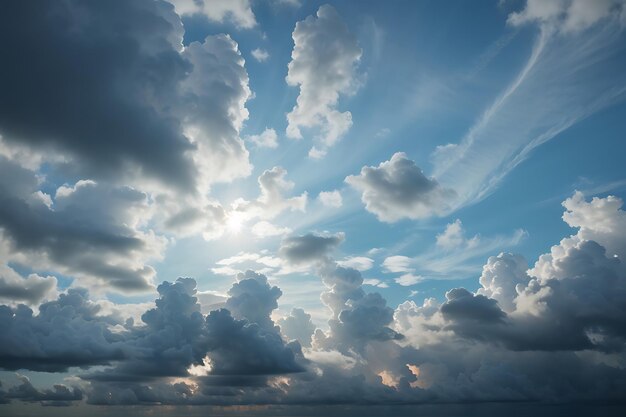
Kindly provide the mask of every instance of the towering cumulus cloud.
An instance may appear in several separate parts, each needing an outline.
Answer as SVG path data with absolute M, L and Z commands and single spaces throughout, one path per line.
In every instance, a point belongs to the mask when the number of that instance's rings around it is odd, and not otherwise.
M 296 139 L 302 138 L 301 128 L 319 127 L 320 133 L 317 139 L 318 144 L 310 150 L 309 156 L 316 158 L 324 156 L 328 148 L 338 141 L 352 126 L 352 116 L 349 111 L 341 112 L 336 109 L 340 94 L 346 94 L 354 92 L 358 84 L 355 68 L 362 54 L 355 37 L 351 34 L 333 6 L 325 5 L 319 8 L 316 16 L 310 16 L 297 24 L 293 33 L 294 47 L 286 80 L 289 85 L 300 86 L 300 91 L 296 105 L 288 115 L 287 136 Z
M 364 394 L 379 403 L 412 403 L 416 401 L 568 401 L 573 399 L 610 401 L 621 398 L 626 381 L 623 370 L 626 341 L 626 271 L 621 260 L 626 250 L 623 237 L 625 216 L 620 199 L 610 197 L 588 201 L 578 192 L 564 202 L 566 222 L 579 231 L 554 246 L 529 269 L 521 255 L 503 254 L 489 258 L 480 278 L 481 287 L 474 293 L 461 287 L 448 290 L 443 303 L 428 298 L 420 307 L 410 300 L 393 310 L 379 293 L 366 293 L 360 271 L 338 265 L 332 256 L 344 236 L 304 235 L 284 239 L 280 253 L 284 263 L 307 264 L 319 275 L 326 289 L 320 297 L 331 313 L 327 329 L 315 329 L 309 314 L 297 308 L 276 323 L 272 317 L 282 293 L 265 275 L 250 271 L 237 275 L 222 308 L 202 314 L 194 279 L 184 278 L 161 284 L 155 306 L 143 313 L 140 324 L 105 313 L 98 304 L 88 300 L 86 291 L 70 290 L 40 307 L 38 315 L 24 305 L 0 308 L 0 365 L 5 369 L 25 369 L 52 372 L 82 367 L 80 387 L 61 386 L 40 390 L 23 378 L 20 385 L 0 391 L 1 401 L 54 402 L 63 405 L 82 400 L 84 394 L 91 404 L 142 404 L 361 403 Z

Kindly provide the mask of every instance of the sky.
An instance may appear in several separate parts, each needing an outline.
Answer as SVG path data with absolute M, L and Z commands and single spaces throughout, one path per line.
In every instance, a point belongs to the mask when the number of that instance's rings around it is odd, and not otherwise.
M 626 393 L 626 164 L 626 2 L 622 0 L 379 1 L 251 0 L 156 0 L 31 2 L 15 0 L 0 3 L 0 389 L 0 415 L 305 415 L 513 415 L 624 415 Z

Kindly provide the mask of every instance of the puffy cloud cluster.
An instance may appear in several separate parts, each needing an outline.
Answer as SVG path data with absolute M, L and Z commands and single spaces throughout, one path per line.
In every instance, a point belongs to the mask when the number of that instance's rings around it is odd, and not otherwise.
M 527 273 L 528 268 L 528 264 L 524 257 L 518 254 L 500 253 L 499 255 L 490 257 L 484 266 L 479 280 L 481 285 L 477 293 L 488 297 L 497 301 L 500 307 L 507 312 L 511 312 L 515 310 L 514 300 L 517 296 L 517 285 L 525 286 L 530 279 Z
M 278 148 L 278 139 L 277 134 L 275 130 L 271 128 L 266 128 L 263 132 L 257 135 L 252 135 L 247 137 L 246 139 L 254 144 L 259 147 L 272 148 Z
M 395 222 L 405 218 L 416 219 L 439 215 L 449 212 L 456 195 L 455 191 L 442 186 L 433 178 L 427 178 L 419 167 L 403 153 L 399 152 L 393 155 L 390 160 L 380 163 L 378 167 L 363 166 L 359 175 L 348 176 L 345 181 L 361 193 L 361 199 L 368 211 L 376 215 L 379 220 L 386 222 Z
M 42 300 L 53 297 L 56 293 L 57 279 L 53 276 L 44 277 L 37 274 L 30 274 L 26 277 L 23 277 L 12 268 L 5 264 L 0 264 L 0 300 L 6 304 L 23 303 L 33 305 L 38 305 Z
M 293 308 L 288 316 L 278 320 L 277 323 L 280 327 L 281 333 L 289 340 L 296 340 L 304 347 L 310 347 L 312 335 L 313 335 L 316 328 L 311 319 L 311 315 L 306 313 L 302 308 Z
M 587 201 L 578 193 L 565 201 L 565 220 L 579 231 L 561 241 L 529 268 L 520 255 L 502 254 L 490 258 L 484 266 L 479 290 L 474 293 L 461 287 L 449 290 L 443 303 L 431 298 L 420 305 L 408 300 L 393 311 L 380 294 L 364 292 L 361 272 L 333 261 L 333 249 L 342 241 L 335 236 L 304 235 L 284 240 L 283 262 L 304 262 L 318 273 L 326 288 L 321 297 L 332 313 L 326 329 L 315 329 L 308 313 L 298 308 L 275 323 L 272 317 L 282 292 L 261 274 L 250 271 L 238 275 L 221 308 L 202 315 L 194 280 L 182 279 L 159 286 L 160 299 L 142 317 L 142 325 L 120 321 L 99 311 L 99 304 L 87 301 L 85 292 L 73 290 L 42 306 L 37 317 L 26 306 L 0 308 L 0 365 L 6 369 L 64 370 L 71 366 L 111 365 L 81 374 L 88 383 L 81 389 L 34 390 L 28 387 L 2 389 L 0 401 L 22 398 L 26 401 L 77 401 L 85 391 L 90 404 L 277 404 L 358 403 L 365 397 L 376 403 L 495 401 L 619 401 L 626 386 L 626 322 L 626 276 L 621 258 L 625 215 L 619 199 L 611 197 Z
M 459 377 L 488 380 L 492 394 L 512 398 L 558 398 L 569 400 L 576 398 L 614 398 L 626 382 L 624 371 L 626 340 L 624 331 L 626 275 L 622 261 L 625 212 L 620 209 L 622 202 L 615 197 L 597 198 L 587 203 L 581 193 L 577 193 L 562 204 L 567 210 L 563 217 L 570 225 L 579 228 L 576 234 L 564 239 L 545 254 L 529 270 L 524 257 L 504 253 L 489 259 L 480 278 L 481 288 L 474 294 L 462 288 L 450 290 L 443 305 L 430 298 L 421 307 L 407 301 L 396 310 L 396 326 L 412 345 L 420 348 L 425 363 L 418 364 L 423 383 L 432 387 L 435 382 L 445 383 L 447 377 L 457 373 L 455 389 L 459 389 Z M 497 393 L 494 387 L 501 379 L 486 367 L 494 365 L 484 361 L 486 357 L 499 358 L 511 374 L 522 379 L 500 386 L 511 391 Z M 551 378 L 542 385 L 551 392 L 538 391 L 533 384 L 541 380 L 539 365 L 553 367 L 548 361 L 556 361 L 560 364 Z M 454 371 L 453 352 L 464 349 L 468 358 L 462 366 L 472 371 Z M 591 376 L 613 387 L 601 394 L 586 382 Z M 563 367 L 576 370 L 576 375 L 569 375 Z M 613 246 L 610 253 L 604 245 Z
M 11 62 L 0 74 L 4 98 L 1 104 L 0 133 L 7 144 L 29 145 L 34 152 L 54 155 L 48 158 L 64 173 L 98 179 L 118 179 L 137 183 L 139 178 L 157 180 L 163 184 L 187 191 L 193 189 L 204 192 L 207 184 L 247 175 L 250 171 L 247 153 L 238 133 L 248 114 L 244 104 L 249 97 L 248 78 L 235 42 L 227 35 L 208 36 L 202 44 L 196 42 L 182 48 L 182 24 L 170 4 L 160 1 L 133 0 L 119 6 L 80 2 L 50 3 L 41 8 L 19 3 L 3 5 L 2 39 L 20 38 L 19 46 L 6 47 L 6 59 Z M 111 26 L 122 28 L 110 37 Z
M 332 251 L 344 240 L 343 234 L 327 235 L 308 234 L 288 238 L 284 240 L 280 249 L 281 256 L 289 263 L 314 265 L 327 290 L 321 294 L 322 302 L 333 312 L 329 323 L 329 331 L 316 330 L 314 338 L 314 347 L 324 350 L 337 350 L 344 354 L 351 351 L 362 352 L 371 341 L 387 341 L 400 339 L 403 337 L 389 327 L 393 320 L 393 309 L 386 305 L 386 301 L 379 293 L 365 293 L 362 287 L 364 278 L 357 269 L 341 266 L 331 258 Z
M 150 209 L 146 194 L 129 187 L 116 187 L 91 181 L 80 181 L 72 186 L 60 186 L 52 197 L 40 192 L 36 173 L 20 166 L 0 155 L 0 170 L 7 175 L 0 176 L 1 207 L 0 212 L 0 236 L 7 253 L 1 257 L 34 268 L 45 270 L 51 266 L 63 273 L 118 290 L 144 290 L 150 287 L 155 271 L 146 261 L 159 257 L 166 244 L 166 240 L 143 228 L 144 219 Z M 11 287 L 13 292 L 25 291 L 21 297 L 28 301 L 42 298 L 51 288 L 51 280 L 34 276 L 25 280 L 11 278 L 12 274 L 8 274 L 0 281 L 7 292 Z
M 110 327 L 111 321 L 104 317 L 99 316 L 100 306 L 88 300 L 87 293 L 81 290 L 69 290 L 57 299 L 43 304 L 39 306 L 39 312 L 36 316 L 31 309 L 23 304 L 13 308 L 4 305 L 0 306 L 0 367 L 11 370 L 26 369 L 53 372 L 64 371 L 71 367 L 105 364 L 122 359 L 126 356 L 121 336 L 111 331 Z
M 310 16 L 296 24 L 293 34 L 294 46 L 286 80 L 289 85 L 299 86 L 300 90 L 296 105 L 287 116 L 288 124 L 286 132 L 288 137 L 298 139 L 302 138 L 301 128 L 320 127 L 320 134 L 317 139 L 318 144 L 310 150 L 309 156 L 316 158 L 323 157 L 329 147 L 333 146 L 352 126 L 352 116 L 349 111 L 341 112 L 336 109 L 340 95 L 354 92 L 358 84 L 355 68 L 362 54 L 355 37 L 350 32 L 335 9 L 329 5 L 322 5 L 315 16 Z
M 247 72 L 237 44 L 227 35 L 213 35 L 183 47 L 183 25 L 173 6 L 166 1 L 132 0 L 119 5 L 73 0 L 61 3 L 48 3 L 37 7 L 19 2 L 2 5 L 0 31 L 3 39 L 21 39 L 17 42 L 5 42 L 5 59 L 12 64 L 0 68 L 0 88 L 3 92 L 0 108 L 0 185 L 2 197 L 0 213 L 1 260 L 0 296 L 32 303 L 54 296 L 54 277 L 44 277 L 51 274 L 77 279 L 73 285 L 105 291 L 144 291 L 152 289 L 156 270 L 149 264 L 161 257 L 167 243 L 166 232 L 182 236 L 199 233 L 210 239 L 221 234 L 228 219 L 228 211 L 207 195 L 212 184 L 246 176 L 252 171 L 249 156 L 239 133 L 248 115 L 245 105 L 251 94 Z M 230 16 L 241 26 L 250 27 L 256 23 L 248 2 L 176 2 L 179 14 L 193 13 L 195 7 L 219 22 Z M 9 264 L 17 264 L 42 275 L 19 276 Z M 277 178 L 278 187 L 289 188 L 287 182 Z

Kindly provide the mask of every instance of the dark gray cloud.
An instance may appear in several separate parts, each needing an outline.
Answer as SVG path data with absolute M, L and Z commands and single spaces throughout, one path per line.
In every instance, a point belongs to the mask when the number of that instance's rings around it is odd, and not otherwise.
M 158 286 L 159 298 L 155 301 L 156 307 L 145 312 L 142 316 L 143 326 L 132 327 L 128 333 L 124 335 L 125 341 L 124 345 L 128 358 L 112 368 L 84 375 L 86 379 L 122 381 L 143 380 L 167 376 L 187 376 L 190 365 L 202 365 L 206 352 L 206 339 L 205 320 L 196 297 L 196 281 L 190 278 L 180 278 L 174 283 L 165 282 Z
M 441 311 L 445 319 L 463 322 L 464 321 L 493 322 L 491 323 L 502 321 L 506 314 L 497 306 L 497 301 L 481 295 L 475 295 L 463 288 L 456 288 L 446 292 L 446 297 L 447 301 L 441 306 Z
M 16 273 L 14 270 L 4 265 L 0 265 L 0 299 L 10 303 L 26 303 L 32 305 L 37 304 L 56 290 L 57 281 L 55 277 L 42 277 L 36 274 L 32 274 L 25 278 Z
M 0 104 L 0 130 L 5 140 L 27 142 L 37 147 L 49 147 L 76 157 L 80 170 L 98 176 L 116 175 L 127 163 L 135 164 L 148 175 L 155 176 L 166 182 L 184 186 L 193 183 L 194 168 L 184 154 L 194 148 L 181 132 L 178 120 L 168 111 L 166 103 L 176 97 L 176 86 L 193 67 L 179 55 L 173 41 L 183 31 L 171 6 L 166 2 L 133 0 L 125 2 L 72 1 L 37 4 L 22 2 L 5 2 L 0 13 L 0 38 L 4 39 L 3 59 L 12 65 L 3 65 L 0 71 L 0 89 L 4 92 Z
M 24 369 L 52 372 L 64 371 L 73 366 L 88 366 L 107 363 L 125 358 L 125 351 L 121 337 L 110 331 L 106 318 L 97 316 L 101 308 L 88 300 L 86 291 L 70 290 L 65 294 L 61 294 L 58 299 L 39 306 L 39 315 L 34 315 L 32 310 L 24 305 L 20 305 L 15 308 L 0 305 L 0 367 L 11 370 Z
M 148 209 L 148 198 L 146 194 L 129 187 L 115 187 L 90 181 L 80 181 L 71 187 L 65 186 L 58 188 L 53 200 L 46 201 L 37 189 L 37 174 L 0 155 L 0 170 L 8 175 L 0 177 L 0 228 L 3 238 L 7 241 L 14 260 L 19 263 L 26 263 L 29 267 L 44 269 L 52 265 L 62 272 L 88 280 L 97 280 L 118 289 L 129 290 L 144 290 L 149 288 L 155 272 L 151 266 L 145 264 L 147 258 L 158 257 L 166 241 L 150 233 L 140 230 L 138 225 Z
M 386 222 L 394 222 L 404 218 L 415 219 L 424 218 L 444 214 L 450 211 L 453 201 L 457 194 L 454 190 L 443 187 L 433 178 L 426 177 L 420 168 L 402 152 L 394 154 L 389 161 L 382 162 L 378 167 L 363 166 L 359 175 L 348 176 L 344 181 L 362 193 L 361 199 L 367 210 L 376 215 L 379 220 Z
M 50 388 L 40 390 L 34 387 L 28 378 L 19 374 L 18 377 L 21 383 L 8 389 L 4 394 L 4 399 L 8 401 L 13 400 L 19 400 L 25 402 L 37 402 L 44 406 L 53 406 L 58 407 L 69 406 L 73 403 L 82 400 L 84 393 L 79 387 L 68 387 L 59 383 Z
M 0 9 L 0 38 L 4 39 L 3 60 L 11 63 L 0 68 L 0 134 L 9 145 L 25 145 L 42 154 L 67 174 L 85 178 L 135 180 L 146 177 L 183 191 L 202 190 L 212 182 L 229 180 L 249 173 L 248 154 L 238 134 L 241 124 L 248 114 L 244 104 L 250 94 L 247 75 L 236 44 L 226 35 L 209 36 L 204 43 L 193 43 L 183 50 L 182 45 L 183 30 L 181 22 L 172 5 L 163 1 L 139 0 L 108 2 L 70 0 L 36 5 L 22 2 L 6 2 Z
M 282 293 L 277 287 L 270 287 L 265 276 L 248 271 L 240 275 L 231 288 L 223 309 L 211 311 L 206 317 L 202 314 L 196 291 L 196 281 L 190 278 L 180 278 L 174 283 L 165 282 L 158 287 L 160 297 L 156 301 L 156 308 L 146 311 L 141 318 L 146 326 L 131 327 L 124 337 L 127 358 L 112 368 L 88 374 L 83 377 L 97 382 L 116 381 L 129 382 L 150 380 L 161 377 L 189 376 L 190 368 L 198 367 L 200 374 L 204 374 L 209 381 L 216 376 L 258 377 L 302 371 L 300 347 L 297 343 L 285 344 L 269 315 L 278 307 L 276 301 Z
M 232 317 L 229 311 L 225 309 L 210 312 L 207 318 L 207 332 L 209 355 L 211 362 L 211 374 L 218 375 L 264 375 L 281 374 L 304 371 L 304 367 L 296 362 L 296 355 L 299 350 L 299 343 L 286 345 L 279 334 L 274 331 L 268 331 L 256 323 L 250 323 L 245 320 L 238 320 Z
M 287 261 L 294 264 L 303 264 L 317 262 L 324 260 L 344 239 L 344 235 L 340 233 L 333 235 L 321 235 L 309 233 L 301 236 L 295 236 L 286 238 L 282 241 L 279 253 Z

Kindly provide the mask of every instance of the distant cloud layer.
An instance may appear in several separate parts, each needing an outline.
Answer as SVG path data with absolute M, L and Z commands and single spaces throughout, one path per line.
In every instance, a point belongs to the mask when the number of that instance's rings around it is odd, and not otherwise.
M 36 317 L 27 306 L 0 308 L 0 364 L 3 368 L 59 371 L 74 366 L 110 365 L 102 369 L 82 371 L 83 388 L 56 387 L 48 391 L 36 391 L 24 378 L 22 386 L 2 393 L 4 401 L 13 400 L 72 403 L 84 397 L 92 404 L 209 404 L 219 398 L 220 404 L 359 402 L 364 392 L 379 402 L 410 402 L 429 399 L 438 401 L 619 400 L 626 377 L 622 370 L 626 322 L 626 271 L 621 261 L 626 251 L 623 235 L 626 213 L 621 210 L 621 201 L 612 197 L 587 201 L 578 192 L 564 202 L 564 219 L 579 231 L 555 245 L 529 269 L 520 255 L 503 254 L 490 258 L 480 279 L 481 288 L 475 293 L 462 288 L 449 289 L 443 304 L 429 298 L 420 306 L 408 300 L 393 311 L 379 293 L 365 293 L 360 271 L 336 264 L 331 254 L 344 237 L 308 235 L 285 239 L 282 252 L 286 262 L 310 263 L 326 288 L 320 297 L 332 313 L 326 330 L 316 329 L 305 310 L 296 309 L 276 323 L 271 317 L 283 292 L 261 274 L 250 271 L 238 275 L 222 308 L 202 315 L 194 280 L 187 278 L 159 285 L 156 306 L 142 314 L 142 325 L 102 313 L 100 306 L 88 300 L 86 291 L 72 290 L 41 306 Z M 168 383 L 166 377 L 185 377 L 185 382 Z M 324 389 L 332 382 L 335 390 Z M 595 221 L 600 212 L 603 223 Z

